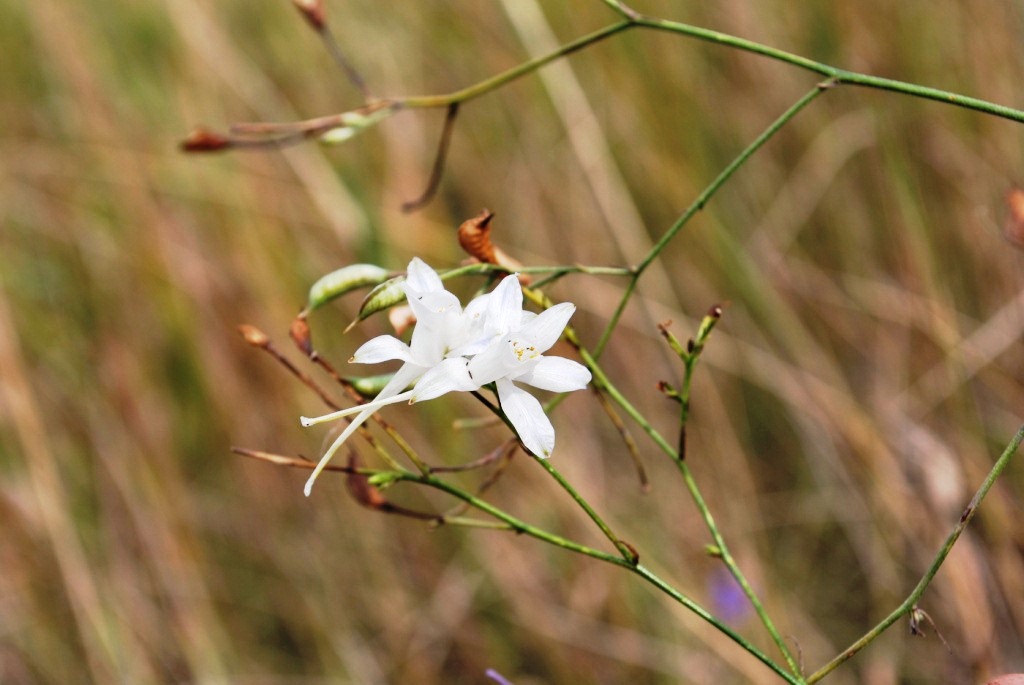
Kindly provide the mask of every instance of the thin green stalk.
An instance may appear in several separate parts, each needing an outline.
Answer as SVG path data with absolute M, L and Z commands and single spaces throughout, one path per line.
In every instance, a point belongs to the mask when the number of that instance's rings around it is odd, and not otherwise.
M 990 114 L 1024 123 L 1024 111 L 1014 108 L 940 89 L 846 70 L 766 45 L 728 34 L 679 22 L 641 15 L 615 0 L 601 0 L 626 18 L 620 22 L 608 26 L 569 42 L 548 54 L 528 61 L 476 84 L 448 94 L 397 98 L 383 102 L 394 103 L 397 107 L 418 108 L 445 107 L 479 97 L 499 88 L 552 62 L 635 26 L 679 34 L 757 54 L 786 63 L 829 78 L 837 85 L 847 84 L 889 91 L 936 101 Z
M 417 483 L 443 491 L 479 510 L 496 518 L 518 533 L 527 535 L 567 550 L 583 554 L 592 558 L 624 568 L 636 574 L 730 638 L 746 651 L 763 663 L 787 682 L 793 685 L 802 685 L 803 681 L 787 671 L 742 636 L 694 601 L 642 565 L 632 563 L 626 559 L 588 547 L 536 527 L 523 521 L 479 498 L 443 480 L 427 475 L 405 471 L 386 475 L 391 480 Z
M 638 26 L 676 33 L 762 55 L 830 78 L 837 84 L 849 84 L 901 93 L 907 95 L 938 101 L 1024 123 L 1024 111 L 983 100 L 935 88 L 849 71 L 755 42 L 727 34 L 682 23 L 652 17 L 638 16 L 632 21 Z
M 630 19 L 603 28 L 565 44 L 550 53 L 528 61 L 490 78 L 468 87 L 449 94 L 429 96 L 414 96 L 394 99 L 400 106 L 408 108 L 423 108 L 446 107 L 452 104 L 462 103 L 488 93 L 514 80 L 531 73 L 552 62 L 637 25 Z
M 714 540 L 714 555 L 721 559 L 751 604 L 762 623 L 783 655 L 793 673 L 800 674 L 800 668 L 781 635 L 768 615 L 757 595 L 729 551 L 686 461 L 686 430 L 689 417 L 692 382 L 698 362 L 712 331 L 722 315 L 721 307 L 713 306 L 705 315 L 695 335 L 685 345 L 664 326 L 659 327 L 663 336 L 684 365 L 684 374 L 681 388 L 677 390 L 668 388 L 665 393 L 680 404 L 680 436 L 675 461 L 686 486 Z
M 672 240 L 697 212 L 701 210 L 712 197 L 749 159 L 754 154 L 803 109 L 828 89 L 830 83 L 826 82 L 817 85 L 798 100 L 771 124 L 731 162 L 723 170 L 701 193 L 663 235 L 639 264 L 634 268 L 638 276 L 654 261 Z
M 547 459 L 537 458 L 536 460 L 574 500 L 616 548 L 627 562 L 635 564 L 638 558 L 636 551 L 615 534 L 594 509 L 590 505 Z M 493 412 L 515 434 L 515 428 L 504 413 L 496 406 L 478 392 L 472 394 Z
M 941 547 L 927 570 L 908 597 L 891 613 L 868 632 L 808 678 L 806 683 L 810 684 L 822 679 L 869 644 L 894 623 L 912 610 L 944 562 L 950 551 L 973 517 L 984 498 L 1004 470 L 1024 439 L 1024 426 L 1021 426 L 995 463 L 984 481 L 963 512 L 958 522 Z
M 636 550 L 619 538 L 603 520 L 600 516 L 590 505 L 562 475 L 558 470 L 553 467 L 548 459 L 537 458 L 536 460 L 559 484 L 585 512 L 617 549 L 625 560 L 631 564 L 637 564 L 638 556 Z
M 803 685 L 804 681 L 800 676 L 786 671 L 746 640 L 719 622 L 715 617 L 680 593 L 643 566 L 639 564 L 631 569 L 632 571 L 657 587 L 681 604 L 685 606 L 705 620 L 711 623 L 736 642 L 747 651 L 768 666 L 779 676 L 792 685 Z
M 686 462 L 676 458 L 675 463 L 681 474 L 688 490 L 714 542 L 716 553 L 725 565 L 730 574 L 739 585 L 768 633 L 779 649 L 794 674 L 800 674 L 799 667 L 787 645 L 764 608 L 759 598 L 732 556 Z
M 802 97 L 773 122 L 751 143 L 738 154 L 700 194 L 669 228 L 636 267 L 631 270 L 632 276 L 616 308 L 605 327 L 592 353 L 594 359 L 600 358 L 637 286 L 639 279 L 643 273 L 698 211 L 702 210 L 707 203 L 715 194 L 754 154 L 803 109 L 827 89 L 827 84 L 820 84 Z

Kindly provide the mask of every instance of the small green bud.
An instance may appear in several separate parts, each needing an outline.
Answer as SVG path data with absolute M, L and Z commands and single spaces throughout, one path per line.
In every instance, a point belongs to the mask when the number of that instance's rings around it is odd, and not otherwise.
M 308 296 L 307 311 L 312 311 L 340 296 L 357 289 L 380 284 L 388 278 L 389 272 L 378 266 L 370 264 L 354 264 L 334 271 L 321 277 L 311 286 Z

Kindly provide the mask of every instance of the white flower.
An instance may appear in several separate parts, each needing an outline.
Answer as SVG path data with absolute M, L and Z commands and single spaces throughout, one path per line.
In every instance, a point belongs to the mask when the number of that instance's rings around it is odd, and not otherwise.
M 492 326 L 496 333 L 487 346 L 468 362 L 467 369 L 472 380 L 481 386 L 492 382 L 496 385 L 501 408 L 528 450 L 538 457 L 546 458 L 552 453 L 555 440 L 554 430 L 539 401 L 531 395 L 515 385 L 513 381 L 555 392 L 565 392 L 582 389 L 591 381 L 591 374 L 584 366 L 574 361 L 558 357 L 546 357 L 542 354 L 556 343 L 576 308 L 572 303 L 557 304 L 538 315 L 522 311 L 522 293 L 515 275 L 505 278 L 491 296 L 499 301 L 490 309 L 486 325 Z
M 474 391 L 495 382 L 501 407 L 527 449 L 539 457 L 548 457 L 554 446 L 554 430 L 539 401 L 515 385 L 513 381 L 560 393 L 584 388 L 591 378 L 590 371 L 576 362 L 562 358 L 542 356 L 558 339 L 576 308 L 570 303 L 559 304 L 538 315 L 522 311 L 522 291 L 516 275 L 506 276 L 494 291 L 476 298 L 463 310 L 456 296 L 445 290 L 437 273 L 419 259 L 412 259 L 403 288 L 417 321 L 409 346 L 389 334 L 376 337 L 359 348 L 350 362 L 373 363 L 397 359 L 405 362 L 373 401 L 313 419 L 302 417 L 304 427 L 356 414 L 355 418 L 326 451 L 304 487 L 307 496 L 320 473 L 341 445 L 379 408 L 402 401 L 412 403 L 436 398 L 452 391 Z

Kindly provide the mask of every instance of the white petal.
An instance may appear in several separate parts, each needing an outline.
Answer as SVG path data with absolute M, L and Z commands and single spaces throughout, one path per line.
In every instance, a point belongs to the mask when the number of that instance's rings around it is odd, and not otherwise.
M 509 275 L 503 279 L 491 294 L 488 305 L 486 326 L 491 330 L 498 333 L 510 332 L 520 324 L 523 297 L 520 283 L 516 275 Z
M 471 319 L 478 320 L 482 320 L 489 309 L 492 297 L 492 293 L 484 293 L 471 300 L 466 306 L 464 310 L 466 315 Z
M 519 334 L 529 339 L 536 348 L 538 352 L 542 353 L 547 350 L 557 342 L 569 320 L 575 311 L 575 305 L 567 302 L 555 305 L 541 313 L 536 317 L 529 321 L 518 330 Z
M 438 317 L 442 317 L 449 312 L 461 313 L 461 306 L 457 297 L 451 293 L 443 290 L 434 292 L 418 293 L 414 291 L 408 293 L 407 298 L 408 303 L 419 323 L 429 325 L 436 324 Z
M 512 343 L 507 337 L 493 338 L 489 345 L 470 360 L 468 368 L 471 378 L 480 386 L 484 385 L 509 374 L 517 370 L 519 363 L 514 351 Z
M 442 281 L 436 272 L 430 267 L 418 258 L 413 258 L 409 264 L 407 269 L 406 286 L 415 290 L 420 293 L 433 291 L 444 290 Z
M 356 363 L 370 364 L 397 359 L 404 361 L 411 361 L 412 353 L 409 346 L 392 336 L 388 335 L 382 335 L 369 340 L 357 349 L 350 361 Z
M 406 363 L 398 370 L 377 396 L 374 401 L 382 400 L 393 396 L 403 391 L 411 385 L 420 377 L 424 374 L 427 368 L 411 363 Z
M 497 386 L 501 409 L 512 424 L 526 448 L 538 457 L 547 458 L 553 450 L 555 441 L 554 429 L 539 401 L 527 392 L 515 386 L 507 379 L 498 379 Z
M 583 389 L 591 380 L 591 373 L 587 368 L 578 362 L 560 357 L 550 357 L 544 356 L 531 365 L 527 371 L 513 376 L 514 380 L 545 390 L 556 392 L 565 392 Z
M 464 357 L 446 359 L 426 372 L 416 384 L 411 392 L 410 403 L 425 401 L 436 398 L 453 391 L 473 391 L 482 387 L 471 379 L 467 369 L 467 361 Z
M 414 327 L 410 342 L 410 349 L 411 359 L 417 364 L 424 367 L 430 367 L 439 362 L 443 359 L 446 347 L 446 341 L 442 331 L 425 324 L 421 321 Z

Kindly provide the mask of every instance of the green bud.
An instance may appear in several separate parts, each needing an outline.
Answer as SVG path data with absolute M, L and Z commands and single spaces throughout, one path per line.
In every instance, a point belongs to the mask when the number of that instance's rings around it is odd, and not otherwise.
M 334 271 L 322 277 L 311 286 L 308 297 L 307 311 L 312 311 L 329 302 L 353 290 L 379 284 L 388 278 L 389 272 L 379 266 L 368 264 L 355 264 Z
M 350 377 L 345 379 L 359 394 L 366 398 L 373 398 L 377 396 L 388 382 L 390 381 L 394 374 L 385 374 L 363 377 Z
M 399 276 L 380 283 L 371 290 L 361 304 L 357 317 L 357 321 L 361 321 L 378 312 L 405 301 L 406 297 L 403 287 L 405 276 Z

